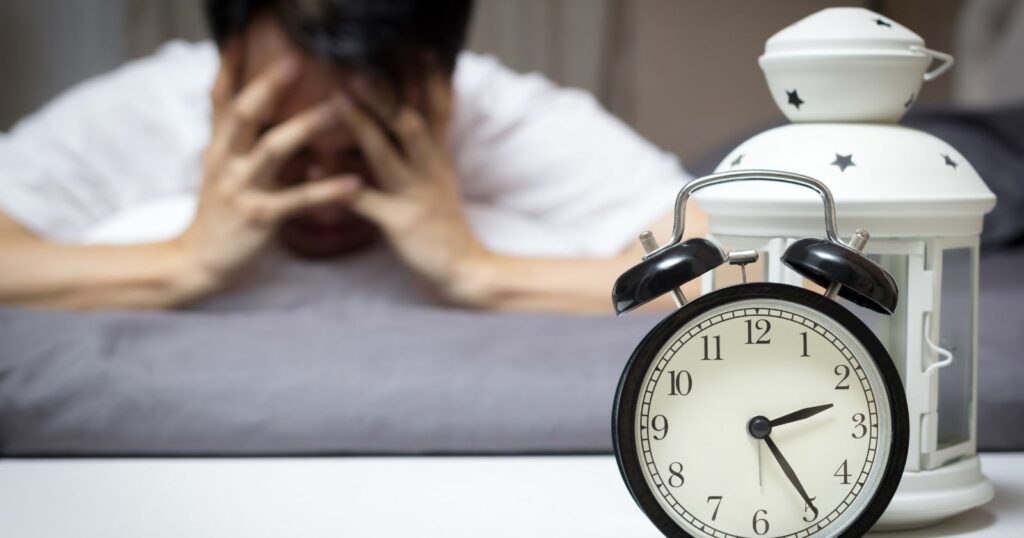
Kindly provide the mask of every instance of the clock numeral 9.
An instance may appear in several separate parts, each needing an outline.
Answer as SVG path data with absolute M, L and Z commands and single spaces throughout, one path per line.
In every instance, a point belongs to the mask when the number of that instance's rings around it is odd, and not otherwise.
M 704 357 L 700 360 L 723 360 L 721 354 L 721 337 L 716 335 L 710 338 L 714 340 L 714 358 L 711 358 L 710 353 L 709 337 L 705 335 L 701 337 L 703 341 Z
M 685 370 L 679 371 L 668 371 L 670 383 L 670 396 L 686 396 L 691 392 L 693 383 L 691 374 Z
M 849 480 L 850 480 L 851 475 L 848 470 L 848 460 L 844 460 L 842 464 L 839 466 L 834 474 L 835 477 L 841 478 L 841 484 L 846 485 L 850 484 Z
M 835 366 L 834 373 L 842 378 L 840 380 L 835 387 L 836 390 L 847 390 L 851 389 L 847 381 L 850 375 L 850 370 L 849 366 L 842 364 Z
M 723 498 L 722 496 L 709 496 L 707 499 L 707 503 L 716 502 L 712 517 L 712 521 L 715 521 L 717 519 L 717 515 Z
M 857 413 L 852 416 L 852 420 L 855 424 L 855 428 L 859 430 L 859 435 L 856 431 L 852 434 L 851 434 L 854 439 L 860 439 L 864 437 L 867 433 L 868 429 L 865 423 L 866 418 L 863 413 Z
M 667 435 L 669 428 L 668 419 L 663 415 L 656 415 L 651 419 L 650 428 L 656 432 L 653 436 L 653 440 L 663 440 Z M 658 436 L 659 432 L 662 436 Z
M 678 462 L 672 462 L 669 467 L 669 471 L 670 475 L 668 479 L 668 485 L 673 488 L 678 488 L 685 484 L 685 479 L 682 473 L 683 471 L 683 465 Z
M 760 319 L 756 320 L 746 320 L 747 330 L 747 344 L 770 344 L 771 340 L 767 336 L 771 329 L 771 325 L 768 319 Z M 756 328 L 756 331 L 762 331 L 755 341 L 753 336 Z
M 755 512 L 752 522 L 754 532 L 758 535 L 763 535 L 767 534 L 770 528 L 769 521 L 763 517 L 767 515 L 767 510 L 762 509 Z

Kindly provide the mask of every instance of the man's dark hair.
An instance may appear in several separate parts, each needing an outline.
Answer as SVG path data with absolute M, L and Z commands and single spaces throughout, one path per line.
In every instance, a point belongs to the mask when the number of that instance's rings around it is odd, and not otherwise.
M 412 79 L 420 78 L 434 64 L 449 73 L 453 71 L 458 54 L 464 43 L 473 0 L 205 0 L 205 9 L 212 35 L 220 46 L 229 38 L 243 31 L 255 15 L 265 10 L 276 15 L 285 30 L 298 45 L 316 57 L 324 58 L 341 67 L 367 71 L 382 77 L 395 86 L 402 87 Z

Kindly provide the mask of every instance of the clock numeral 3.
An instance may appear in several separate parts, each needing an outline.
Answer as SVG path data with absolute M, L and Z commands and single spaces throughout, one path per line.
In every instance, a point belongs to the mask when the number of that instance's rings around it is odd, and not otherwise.
M 769 521 L 763 517 L 767 515 L 767 510 L 762 509 L 755 512 L 752 522 L 754 532 L 758 535 L 763 535 L 767 534 L 770 528 Z
M 747 330 L 747 344 L 770 344 L 771 340 L 767 336 L 771 329 L 771 325 L 768 319 L 760 319 L 756 320 L 746 320 Z M 753 338 L 755 330 L 761 332 L 756 340 Z
M 683 471 L 683 465 L 678 462 L 672 462 L 669 467 L 669 471 L 670 475 L 668 479 L 668 483 L 669 487 L 678 488 L 685 484 L 685 479 L 682 473 Z
M 691 392 L 693 383 L 691 374 L 685 370 L 680 371 L 668 371 L 670 382 L 670 396 L 686 396 Z
M 707 503 L 716 502 L 712 516 L 712 521 L 715 521 L 717 519 L 717 515 L 723 498 L 722 496 L 709 496 L 707 499 Z
M 851 434 L 854 439 L 860 439 L 864 437 L 867 433 L 868 429 L 865 423 L 866 418 L 863 413 L 857 413 L 852 416 L 852 420 L 855 424 L 855 428 L 859 430 L 859 434 L 856 430 L 853 434 Z
M 723 360 L 721 354 L 721 336 L 714 336 L 710 338 L 714 340 L 714 358 L 711 358 L 710 353 L 709 337 L 705 335 L 701 337 L 703 341 L 704 357 L 700 360 Z
M 851 389 L 847 381 L 850 375 L 850 368 L 846 365 L 840 364 L 835 367 L 834 372 L 837 376 L 841 376 L 840 380 L 835 387 L 836 390 L 847 390 Z
M 848 470 L 848 460 L 844 460 L 844 461 L 839 467 L 833 475 L 842 479 L 841 484 L 845 485 L 849 485 L 851 483 L 849 481 L 851 476 Z
M 669 427 L 667 418 L 663 415 L 656 415 L 651 420 L 650 427 L 656 432 L 653 436 L 653 440 L 663 440 L 667 435 Z M 659 432 L 662 436 L 658 437 Z

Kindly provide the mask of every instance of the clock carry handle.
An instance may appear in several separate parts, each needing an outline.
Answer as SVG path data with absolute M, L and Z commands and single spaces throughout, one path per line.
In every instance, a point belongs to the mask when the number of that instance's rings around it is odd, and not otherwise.
M 686 205 L 692 193 L 709 186 L 741 181 L 772 181 L 802 186 L 817 192 L 823 201 L 825 222 L 825 239 L 807 238 L 798 240 L 788 247 L 781 260 L 793 270 L 826 289 L 826 296 L 832 298 L 838 295 L 857 304 L 889 315 L 895 310 L 898 299 L 898 290 L 894 280 L 887 272 L 860 252 L 870 235 L 859 229 L 848 246 L 843 243 L 837 233 L 836 207 L 833 195 L 824 183 L 814 178 L 789 172 L 770 170 L 738 170 L 708 175 L 690 182 L 680 190 L 676 197 L 672 238 L 664 245 L 658 248 L 650 231 L 641 234 L 641 242 L 647 252 L 641 262 L 621 275 L 613 287 L 613 305 L 619 315 L 666 293 L 673 292 L 680 307 L 685 301 L 680 286 L 727 262 L 742 264 L 756 259 L 756 254 L 736 253 L 727 254 L 717 245 L 706 239 L 694 238 L 683 241 Z

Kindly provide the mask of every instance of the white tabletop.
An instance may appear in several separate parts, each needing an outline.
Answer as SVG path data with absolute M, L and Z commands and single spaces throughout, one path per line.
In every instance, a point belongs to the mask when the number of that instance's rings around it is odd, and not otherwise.
M 35 537 L 261 537 L 265 536 L 340 537 L 382 536 L 507 537 L 579 536 L 619 538 L 660 536 L 627 494 L 611 456 L 576 456 L 564 457 L 319 458 L 219 459 L 0 460 L 0 536 Z M 983 469 L 996 486 L 995 501 L 931 528 L 905 533 L 884 533 L 885 538 L 934 537 L 1018 537 L 1024 535 L 1024 454 L 984 454 Z

